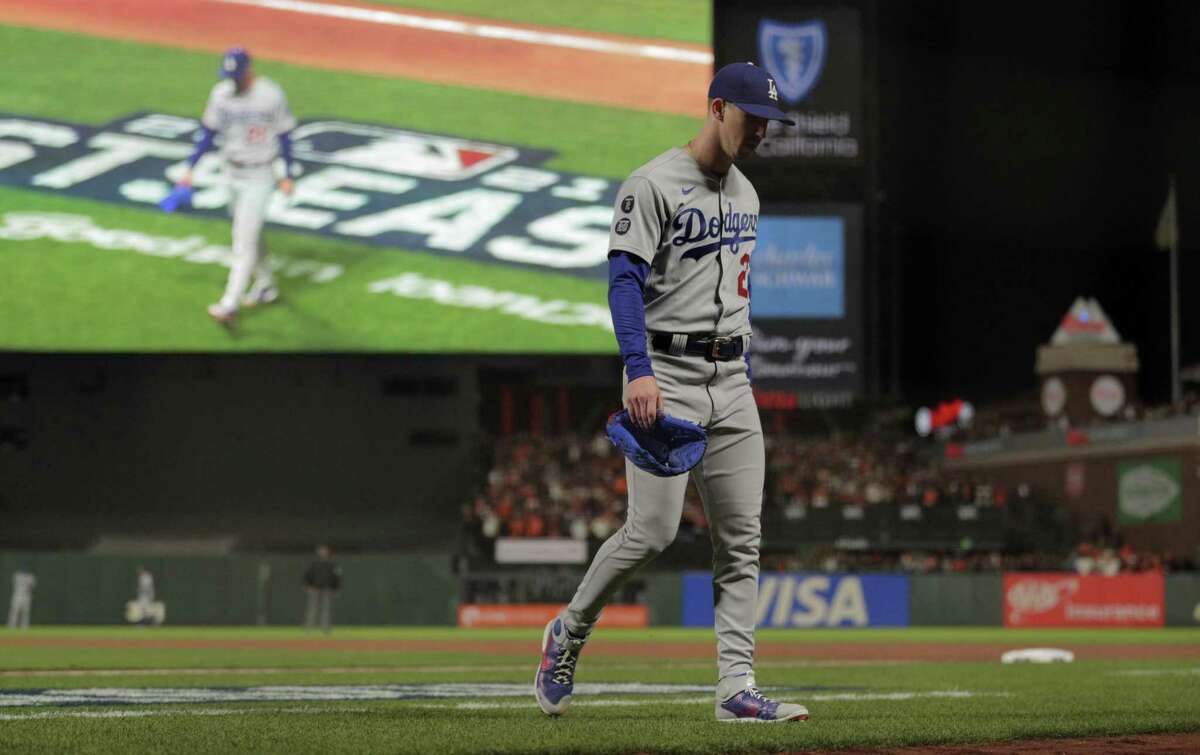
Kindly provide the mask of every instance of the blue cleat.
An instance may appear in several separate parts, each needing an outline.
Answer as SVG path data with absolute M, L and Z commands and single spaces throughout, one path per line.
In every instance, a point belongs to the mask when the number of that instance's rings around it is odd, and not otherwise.
M 755 685 L 754 674 L 749 674 L 727 678 L 718 685 L 715 713 L 717 721 L 726 722 L 757 723 L 776 723 L 790 721 L 807 721 L 809 716 L 808 710 L 802 705 L 778 702 L 762 695 Z
M 540 707 L 547 715 L 556 716 L 563 714 L 570 705 L 575 667 L 580 652 L 587 639 L 573 636 L 566 628 L 561 617 L 555 617 L 546 626 L 543 637 L 542 657 L 535 678 L 534 693 Z

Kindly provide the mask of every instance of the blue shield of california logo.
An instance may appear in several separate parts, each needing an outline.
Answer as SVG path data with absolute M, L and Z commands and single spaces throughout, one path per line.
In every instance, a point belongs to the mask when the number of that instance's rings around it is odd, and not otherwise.
M 816 20 L 800 24 L 784 24 L 764 18 L 760 21 L 758 38 L 760 59 L 767 70 L 776 80 L 779 92 L 787 102 L 795 103 L 803 99 L 818 81 L 824 66 L 827 49 L 827 32 L 824 22 Z

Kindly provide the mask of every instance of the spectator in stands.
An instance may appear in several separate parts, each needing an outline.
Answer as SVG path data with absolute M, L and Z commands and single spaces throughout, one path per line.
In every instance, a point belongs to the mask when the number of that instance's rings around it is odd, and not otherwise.
M 1094 572 L 1097 566 L 1094 548 L 1088 543 L 1081 543 L 1076 548 L 1072 558 L 1072 567 L 1079 574 L 1085 576 Z
M 316 549 L 317 558 L 310 563 L 304 574 L 303 582 L 307 595 L 307 601 L 304 628 L 311 630 L 316 628 L 319 613 L 320 626 L 327 635 L 331 630 L 332 618 L 332 601 L 342 585 L 342 573 L 340 568 L 332 559 L 331 549 L 325 545 L 318 545 Z

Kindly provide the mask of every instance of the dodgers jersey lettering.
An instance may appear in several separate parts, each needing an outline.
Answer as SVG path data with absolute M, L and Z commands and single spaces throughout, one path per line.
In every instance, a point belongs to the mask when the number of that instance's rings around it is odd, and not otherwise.
M 750 335 L 748 281 L 750 260 L 754 247 L 760 203 L 754 187 L 734 165 L 723 178 L 705 172 L 684 148 L 672 148 L 634 171 L 619 190 L 614 211 L 615 222 L 610 234 L 609 249 L 629 253 L 650 264 L 644 295 L 647 331 L 737 336 Z
M 265 164 L 274 160 L 278 154 L 278 136 L 292 130 L 297 124 L 291 113 L 282 89 L 270 79 L 261 76 L 255 78 L 249 90 L 237 95 L 234 82 L 229 79 L 220 80 L 212 89 L 202 119 L 203 126 L 221 133 L 223 139 L 219 154 L 227 160 L 245 164 Z

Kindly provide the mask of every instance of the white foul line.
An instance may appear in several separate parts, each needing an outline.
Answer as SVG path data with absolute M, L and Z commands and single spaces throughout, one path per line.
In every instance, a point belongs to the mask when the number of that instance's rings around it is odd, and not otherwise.
M 1200 676 L 1200 667 L 1193 668 L 1171 669 L 1139 669 L 1121 670 L 1109 672 L 1110 675 L 1119 676 L 1144 676 L 1148 677 L 1161 676 L 1189 676 L 1196 675 Z
M 880 693 L 831 693 L 801 694 L 796 698 L 803 703 L 824 702 L 908 701 L 915 699 L 969 699 L 983 697 L 1011 697 L 1011 692 L 975 692 L 959 690 L 939 690 L 924 692 L 909 691 Z M 572 706 L 597 707 L 655 706 L 660 705 L 690 705 L 713 702 L 712 696 L 691 698 L 656 698 L 572 699 Z M 449 706 L 461 710 L 495 710 L 528 708 L 532 705 L 527 702 L 464 702 Z M 421 704 L 414 707 L 444 709 L 448 706 L 444 704 Z
M 335 18 L 468 36 L 631 56 L 711 66 L 713 62 L 712 53 L 658 44 L 639 44 L 558 32 L 540 31 L 536 29 L 467 22 L 453 19 L 422 16 L 387 10 L 378 10 L 301 0 L 214 0 L 225 3 L 252 6 Z
M 0 721 L 9 721 L 58 718 L 104 719 L 117 718 L 133 718 L 171 716 L 213 716 L 244 715 L 261 713 L 280 714 L 299 714 L 316 715 L 367 712 L 365 708 L 335 708 L 313 707 L 275 708 L 254 707 L 237 709 L 224 708 L 175 709 L 153 710 L 60 711 L 13 714 L 0 714 Z
M 484 670 L 491 672 L 523 671 L 528 664 L 497 665 L 361 666 L 315 667 L 209 667 L 94 669 L 26 669 L 0 670 L 0 678 L 57 677 L 106 677 L 248 675 L 290 675 L 294 676 L 336 674 L 342 675 L 365 674 L 430 674 L 475 673 Z M 759 668 L 830 668 L 916 665 L 918 661 L 848 660 L 764 660 L 757 664 Z M 675 669 L 709 669 L 712 663 L 705 662 L 678 662 L 671 665 Z M 606 670 L 645 670 L 645 664 L 615 664 L 606 666 Z

